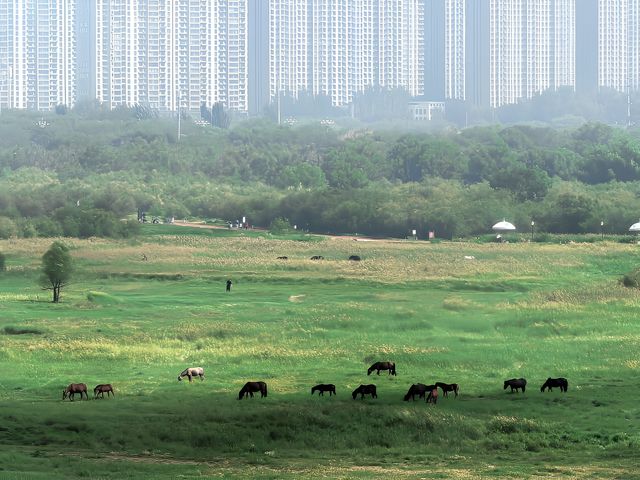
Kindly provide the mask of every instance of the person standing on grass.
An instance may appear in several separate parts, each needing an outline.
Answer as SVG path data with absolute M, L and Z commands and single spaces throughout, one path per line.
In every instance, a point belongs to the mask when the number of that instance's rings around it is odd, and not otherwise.
M 226 285 L 226 292 L 230 292 L 231 290 L 232 285 L 232 281 L 231 280 L 227 280 Z

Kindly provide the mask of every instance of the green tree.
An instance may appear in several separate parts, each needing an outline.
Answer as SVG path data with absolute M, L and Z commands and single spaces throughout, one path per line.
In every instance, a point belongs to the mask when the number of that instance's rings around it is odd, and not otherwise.
M 40 282 L 44 289 L 53 291 L 53 303 L 58 303 L 60 298 L 61 289 L 68 285 L 70 279 L 73 271 L 73 264 L 71 255 L 67 246 L 60 242 L 56 241 L 42 257 L 42 273 Z
M 230 116 L 226 111 L 223 103 L 219 102 L 213 105 L 211 113 L 211 124 L 215 127 L 223 129 L 228 129 L 230 125 Z

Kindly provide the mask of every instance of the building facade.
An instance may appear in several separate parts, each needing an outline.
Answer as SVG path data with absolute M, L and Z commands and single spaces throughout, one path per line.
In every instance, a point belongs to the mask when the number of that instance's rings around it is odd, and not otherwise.
M 138 0 L 134 2 L 127 0 L 96 0 L 96 22 L 95 33 L 96 55 L 95 71 L 97 100 L 109 107 L 143 105 L 162 111 L 174 111 L 181 109 L 197 111 L 203 103 L 208 106 L 221 102 L 230 110 L 246 112 L 248 107 L 247 86 L 248 75 L 247 54 L 247 0 Z
M 327 97 L 335 107 L 350 104 L 356 94 L 374 88 L 392 89 L 399 88 L 405 89 L 412 95 L 421 95 L 424 91 L 424 0 L 269 0 L 270 34 L 269 56 L 270 96 L 272 103 L 282 94 L 296 97 L 303 92 Z
M 43 110 L 51 110 L 60 105 L 70 106 L 75 99 L 74 36 L 73 24 L 75 12 L 75 0 L 0 0 L 0 108 L 9 108 Z
M 610 88 L 622 92 L 640 89 L 640 0 L 599 0 L 598 7 L 598 86 Z

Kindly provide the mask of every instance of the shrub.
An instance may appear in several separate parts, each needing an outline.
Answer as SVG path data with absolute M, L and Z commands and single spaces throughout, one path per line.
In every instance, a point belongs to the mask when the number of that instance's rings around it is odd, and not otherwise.
M 272 221 L 269 229 L 272 234 L 280 234 L 287 233 L 293 230 L 287 218 L 279 217 Z
M 640 288 L 640 267 L 624 275 L 621 281 L 624 286 L 630 288 Z
M 7 239 L 16 235 L 17 233 L 17 227 L 14 221 L 7 217 L 0 217 L 0 239 Z
M 2 332 L 6 335 L 20 335 L 31 334 L 40 335 L 45 333 L 43 331 L 35 328 L 26 328 L 10 326 L 5 326 Z

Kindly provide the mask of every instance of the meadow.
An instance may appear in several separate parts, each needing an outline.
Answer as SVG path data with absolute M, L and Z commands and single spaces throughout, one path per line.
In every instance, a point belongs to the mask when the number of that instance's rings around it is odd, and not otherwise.
M 73 283 L 63 290 L 61 304 L 54 304 L 37 283 L 41 258 L 51 239 L 0 240 L 0 251 L 7 255 L 7 271 L 0 276 L 0 479 L 132 478 L 640 478 L 636 466 L 640 457 L 640 291 L 621 286 L 620 277 L 640 264 L 640 246 L 608 242 L 585 244 L 497 244 L 360 241 L 308 237 L 270 238 L 263 234 L 148 227 L 134 240 L 68 240 L 76 266 Z M 461 386 L 459 398 L 440 398 L 436 406 L 401 400 L 411 383 L 458 382 Z M 71 382 L 114 384 L 116 399 L 62 402 L 62 389 Z M 237 392 L 249 380 L 267 381 L 269 397 L 238 401 Z M 367 366 L 378 360 L 396 361 L 398 376 L 366 376 Z M 539 388 L 548 376 L 569 378 L 569 392 L 541 393 Z M 378 399 L 352 400 L 350 392 L 364 382 L 378 385 Z M 206 381 L 177 382 L 177 375 L 187 366 L 204 366 Z M 528 379 L 526 394 L 512 394 L 502 389 L 503 380 L 516 377 Z M 318 383 L 335 383 L 338 396 L 312 397 L 309 388 Z M 226 279 L 234 280 L 232 293 L 225 293 Z M 361 263 L 346 260 L 353 254 L 363 257 Z M 311 255 L 324 255 L 325 261 L 309 261 Z

